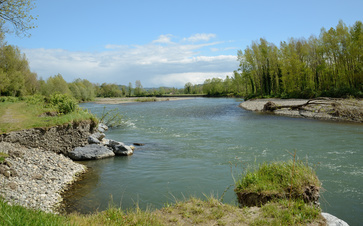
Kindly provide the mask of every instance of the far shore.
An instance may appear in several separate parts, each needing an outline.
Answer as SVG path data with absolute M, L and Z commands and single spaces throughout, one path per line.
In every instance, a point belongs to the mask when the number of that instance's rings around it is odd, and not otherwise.
M 165 101 L 169 101 L 184 100 L 193 99 L 196 97 L 121 97 L 119 98 L 96 98 L 93 102 L 97 104 L 112 104 L 110 105 L 117 104 L 131 103 L 140 102 L 148 102 Z
M 267 112 L 290 117 L 298 117 L 318 119 L 324 120 L 345 121 L 358 122 L 363 123 L 363 99 L 352 99 L 330 98 L 321 97 L 323 98 L 307 99 L 279 99 L 275 98 L 265 99 L 253 99 L 242 102 L 239 106 L 247 110 L 259 112 Z

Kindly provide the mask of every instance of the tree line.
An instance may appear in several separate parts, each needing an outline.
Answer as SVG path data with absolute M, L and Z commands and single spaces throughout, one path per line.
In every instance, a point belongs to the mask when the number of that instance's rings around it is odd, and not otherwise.
M 322 28 L 319 37 L 312 36 L 308 39 L 302 38 L 291 38 L 287 41 L 282 41 L 279 47 L 262 38 L 258 41 L 255 41 L 243 51 L 238 51 L 239 68 L 233 72 L 233 76 L 228 76 L 224 79 L 220 78 L 213 78 L 205 80 L 203 84 L 194 85 L 188 81 L 182 89 L 163 87 L 147 89 L 143 88 L 140 80 L 136 80 L 134 88 L 131 82 L 127 86 L 107 83 L 99 84 L 94 84 L 85 79 L 77 79 L 70 83 L 66 82 L 60 74 L 52 76 L 45 80 L 37 78 L 37 73 L 31 72 L 26 56 L 20 52 L 18 47 L 7 44 L 4 40 L 4 33 L 0 33 L 0 96 L 24 96 L 37 94 L 49 96 L 55 93 L 66 94 L 73 97 L 79 101 L 89 101 L 97 97 L 159 96 L 167 94 L 206 94 L 210 96 L 239 96 L 247 98 L 258 97 L 307 98 L 322 96 L 337 97 L 345 97 L 350 96 L 363 97 L 363 25 L 361 21 L 357 21 L 353 26 L 347 26 L 340 20 L 337 26 L 328 30 Z
M 349 27 L 344 24 L 343 21 L 339 21 L 338 25 L 327 30 L 322 27 L 319 37 L 312 36 L 308 39 L 302 38 L 291 38 L 287 41 L 282 41 L 279 47 L 262 38 L 258 41 L 254 42 L 243 51 L 238 50 L 238 61 L 240 62 L 238 70 L 234 71 L 234 75 L 225 79 L 215 78 L 206 80 L 203 85 L 203 91 L 211 96 L 232 95 L 243 96 L 248 98 L 255 97 L 309 98 L 321 96 L 338 97 L 345 97 L 350 96 L 363 97 L 363 25 L 361 21 L 357 21 L 354 25 Z

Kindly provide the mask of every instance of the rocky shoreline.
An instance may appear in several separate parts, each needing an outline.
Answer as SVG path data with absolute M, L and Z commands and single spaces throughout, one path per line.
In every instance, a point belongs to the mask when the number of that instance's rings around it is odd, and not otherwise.
M 317 98 L 315 99 L 253 99 L 242 102 L 239 106 L 247 110 L 259 112 L 273 113 L 273 114 L 291 117 L 295 117 L 310 118 L 323 120 L 346 121 L 363 123 L 363 100 L 359 99 L 346 99 L 324 98 Z
M 58 213 L 58 208 L 62 200 L 61 193 L 67 189 L 81 174 L 87 171 L 85 166 L 73 161 L 88 160 L 93 160 L 120 155 L 126 156 L 133 154 L 133 146 L 128 146 L 121 142 L 105 139 L 104 132 L 108 129 L 106 125 L 100 124 L 96 127 L 90 126 L 89 122 L 77 124 L 74 128 L 60 126 L 47 129 L 36 129 L 19 131 L 1 135 L 0 152 L 6 156 L 5 160 L 0 162 L 0 195 L 11 204 L 17 204 L 25 207 L 43 210 L 46 212 Z M 65 138 L 58 135 L 65 134 L 71 138 L 73 134 L 77 134 L 77 138 L 73 137 L 72 142 L 58 142 Z M 51 144 L 55 142 L 58 143 L 56 147 L 50 148 L 42 141 L 46 141 Z M 42 135 L 37 131 L 48 131 Z M 30 139 L 32 142 L 25 142 Z
M 48 212 L 57 213 L 57 207 L 62 200 L 61 193 L 71 184 L 76 180 L 78 176 L 86 171 L 86 166 L 75 162 L 61 154 L 57 154 L 52 151 L 48 151 L 37 148 L 28 148 L 19 144 L 4 142 L 0 142 L 0 151 L 9 155 L 0 165 L 0 183 L 1 191 L 0 195 L 10 204 L 16 204 L 30 208 L 39 209 Z

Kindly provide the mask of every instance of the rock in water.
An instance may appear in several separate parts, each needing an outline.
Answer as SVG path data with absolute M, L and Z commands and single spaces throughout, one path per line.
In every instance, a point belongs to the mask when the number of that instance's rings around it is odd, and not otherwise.
M 123 144 L 115 146 L 114 152 L 117 156 L 118 155 L 128 156 L 133 154 L 133 151 L 131 147 L 126 145 L 121 145 Z
M 346 222 L 328 213 L 322 213 L 322 216 L 326 219 L 327 223 L 328 226 L 349 226 Z
M 102 123 L 99 123 L 97 129 L 99 132 L 103 133 L 108 130 L 108 126 Z
M 124 143 L 111 140 L 109 140 L 109 142 L 108 146 L 112 148 L 114 153 L 117 155 L 128 156 L 133 154 L 133 149 L 129 146 L 125 145 Z
M 87 145 L 83 147 L 78 147 L 73 150 L 74 151 L 69 152 L 69 157 L 73 160 L 89 160 L 100 159 L 109 157 L 113 157 L 115 154 L 113 151 L 104 146 L 99 145 L 95 144 L 90 144 L 92 145 Z

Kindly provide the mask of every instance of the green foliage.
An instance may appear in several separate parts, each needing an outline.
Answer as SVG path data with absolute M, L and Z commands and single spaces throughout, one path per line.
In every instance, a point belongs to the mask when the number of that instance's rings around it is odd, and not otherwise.
M 13 102 L 18 102 L 19 100 L 19 98 L 10 96 L 0 96 L 0 102 L 11 102 L 15 103 Z
M 34 210 L 25 208 L 18 205 L 10 205 L 0 197 L 0 224 L 3 225 L 66 225 L 68 220 L 64 217 L 59 215 L 48 213 L 38 210 Z
M 59 113 L 66 114 L 73 112 L 77 109 L 77 101 L 72 97 L 66 94 L 55 93 L 50 96 L 49 102 L 50 106 L 55 107 Z
M 41 82 L 40 90 L 41 94 L 48 97 L 55 93 L 66 94 L 71 95 L 71 92 L 68 86 L 68 84 L 63 78 L 61 74 L 57 74 L 57 75 L 49 77 L 46 82 Z
M 276 202 L 271 202 L 261 207 L 262 212 L 262 216 L 254 221 L 253 225 L 304 225 L 319 221 L 323 224 L 323 218 L 321 215 L 321 211 L 318 207 L 304 203 L 304 200 L 297 200 L 289 202 L 288 200 L 280 200 Z
M 29 105 L 33 105 L 44 106 L 45 102 L 45 97 L 41 95 L 37 94 L 36 95 L 28 96 L 24 98 L 27 104 L 28 103 Z
M 1 79 L 0 88 L 0 95 L 11 96 L 19 96 L 31 94 L 34 94 L 37 84 L 36 74 L 31 72 L 30 71 L 27 59 L 20 51 L 17 47 L 9 45 L 0 45 L 0 81 Z
M 95 93 L 96 93 L 95 85 L 92 84 L 92 83 L 85 79 L 81 80 L 82 79 L 77 79 L 73 82 L 68 84 L 68 85 L 73 97 L 79 101 L 90 101 L 94 99 L 96 95 Z
M 122 95 L 122 91 L 121 91 L 119 86 L 115 84 L 111 84 L 103 83 L 98 91 L 97 96 L 102 97 L 121 97 Z
M 122 126 L 124 124 L 123 119 L 123 117 L 120 112 L 116 108 L 106 111 L 106 107 L 104 107 L 102 114 L 99 119 L 99 121 L 111 128 L 114 127 Z
M 306 164 L 301 161 L 289 161 L 287 162 L 278 162 L 264 163 L 260 164 L 257 169 L 248 170 L 236 183 L 236 191 L 252 192 L 270 194 L 288 194 L 292 189 L 293 195 L 304 193 L 303 192 L 306 186 L 315 185 L 313 186 L 319 187 L 321 185 L 313 169 Z
M 32 0 L 7 0 L 3 1 L 0 1 L 0 26 L 8 22 L 13 26 L 13 30 L 3 28 L 4 32 L 10 33 L 14 31 L 18 36 L 22 35 L 27 36 L 31 36 L 26 32 L 29 30 L 35 28 L 35 26 L 32 21 L 37 18 L 31 16 L 30 11 L 34 9 L 35 5 Z
M 247 97 L 253 95 L 261 97 L 266 96 L 288 98 L 311 98 L 320 96 L 341 97 L 354 96 L 358 97 L 363 90 L 363 25 L 361 21 L 357 21 L 352 27 L 347 27 L 341 20 L 335 28 L 330 28 L 327 32 L 323 27 L 319 38 L 312 36 L 308 39 L 296 39 L 292 38 L 281 43 L 279 48 L 263 39 L 253 43 L 243 51 L 238 51 L 238 60 L 240 61 L 239 76 L 235 71 L 235 76 L 232 80 L 240 80 L 234 83 L 238 84 L 239 89 L 243 86 L 242 93 Z

